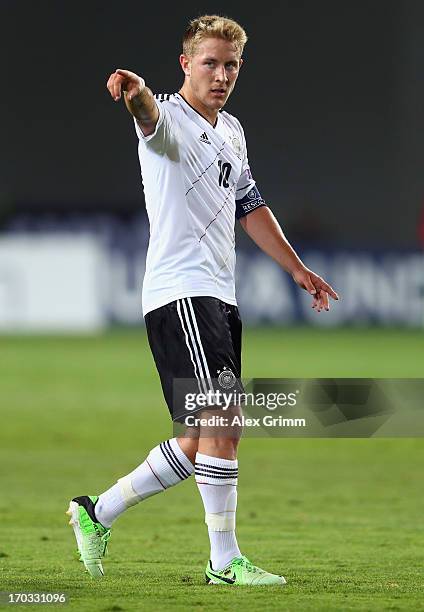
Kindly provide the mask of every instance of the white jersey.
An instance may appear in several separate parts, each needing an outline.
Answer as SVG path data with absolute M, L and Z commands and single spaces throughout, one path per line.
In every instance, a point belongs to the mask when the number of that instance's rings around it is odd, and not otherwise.
M 170 302 L 184 297 L 211 296 L 236 306 L 235 287 L 235 234 L 236 200 L 241 201 L 238 217 L 265 203 L 260 197 L 249 169 L 244 132 L 238 120 L 227 112 L 219 112 L 215 127 L 189 105 L 180 94 L 160 94 L 155 96 L 159 112 L 159 118 L 154 133 L 145 137 L 135 120 L 139 143 L 138 148 L 146 205 L 150 226 L 150 237 L 146 262 L 142 302 L 144 315 Z

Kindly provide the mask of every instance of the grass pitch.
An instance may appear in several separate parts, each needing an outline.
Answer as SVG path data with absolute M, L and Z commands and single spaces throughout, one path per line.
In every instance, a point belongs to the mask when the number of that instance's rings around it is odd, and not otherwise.
M 143 331 L 123 331 L 90 338 L 1 338 L 0 410 L 0 590 L 18 592 L 65 592 L 70 600 L 65 609 L 82 611 L 167 610 L 196 611 L 251 610 L 424 610 L 422 552 L 424 548 L 422 467 L 424 459 L 424 442 L 420 439 L 323 440 L 305 439 L 243 439 L 240 449 L 238 540 L 245 555 L 270 571 L 283 573 L 288 581 L 286 588 L 232 588 L 205 586 L 203 572 L 208 556 L 208 540 L 201 501 L 192 479 L 129 510 L 114 524 L 109 557 L 105 561 L 106 578 L 94 583 L 76 560 L 74 538 L 63 514 L 72 495 L 99 493 L 142 461 L 151 447 L 172 434 L 159 383 Z M 323 377 L 424 377 L 423 334 L 415 331 L 270 329 L 247 331 L 244 337 L 244 376 Z

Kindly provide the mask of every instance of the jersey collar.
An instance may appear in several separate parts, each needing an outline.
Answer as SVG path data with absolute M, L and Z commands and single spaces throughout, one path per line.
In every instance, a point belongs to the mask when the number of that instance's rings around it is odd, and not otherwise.
M 177 92 L 175 95 L 182 99 L 184 103 L 188 106 L 196 113 L 205 121 L 206 121 L 211 128 L 212 126 L 214 130 L 215 129 L 217 125 L 219 116 L 219 112 L 218 114 L 215 122 L 213 125 L 198 111 L 189 103 L 181 93 Z

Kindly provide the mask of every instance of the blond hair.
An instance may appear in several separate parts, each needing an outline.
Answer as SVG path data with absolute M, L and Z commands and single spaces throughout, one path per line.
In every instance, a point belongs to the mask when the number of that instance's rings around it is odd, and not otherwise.
M 197 46 L 200 42 L 207 38 L 220 38 L 233 43 L 240 58 L 247 40 L 247 36 L 245 30 L 235 21 L 226 17 L 215 15 L 204 15 L 192 20 L 191 20 L 183 36 L 183 51 L 184 55 L 191 57 L 195 54 Z

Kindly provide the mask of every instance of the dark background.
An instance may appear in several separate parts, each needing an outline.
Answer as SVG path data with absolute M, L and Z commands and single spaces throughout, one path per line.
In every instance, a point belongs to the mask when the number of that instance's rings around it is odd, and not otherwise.
M 252 170 L 260 189 L 292 239 L 310 240 L 317 237 L 331 245 L 378 247 L 415 247 L 419 245 L 417 228 L 424 198 L 423 155 L 423 44 L 424 2 L 412 0 L 319 0 L 288 0 L 281 2 L 188 2 L 176 3 L 20 0 L 2 0 L 0 13 L 2 55 L 0 223 L 6 224 L 11 216 L 25 212 L 66 214 L 74 210 L 132 212 L 142 208 L 136 137 L 124 107 L 113 102 L 105 87 L 109 74 L 117 67 L 132 69 L 142 75 L 153 91 L 171 93 L 179 89 L 183 78 L 178 62 L 182 34 L 189 19 L 204 13 L 224 14 L 238 20 L 250 36 L 244 54 L 245 61 L 234 93 L 226 109 L 240 118 L 246 133 Z

